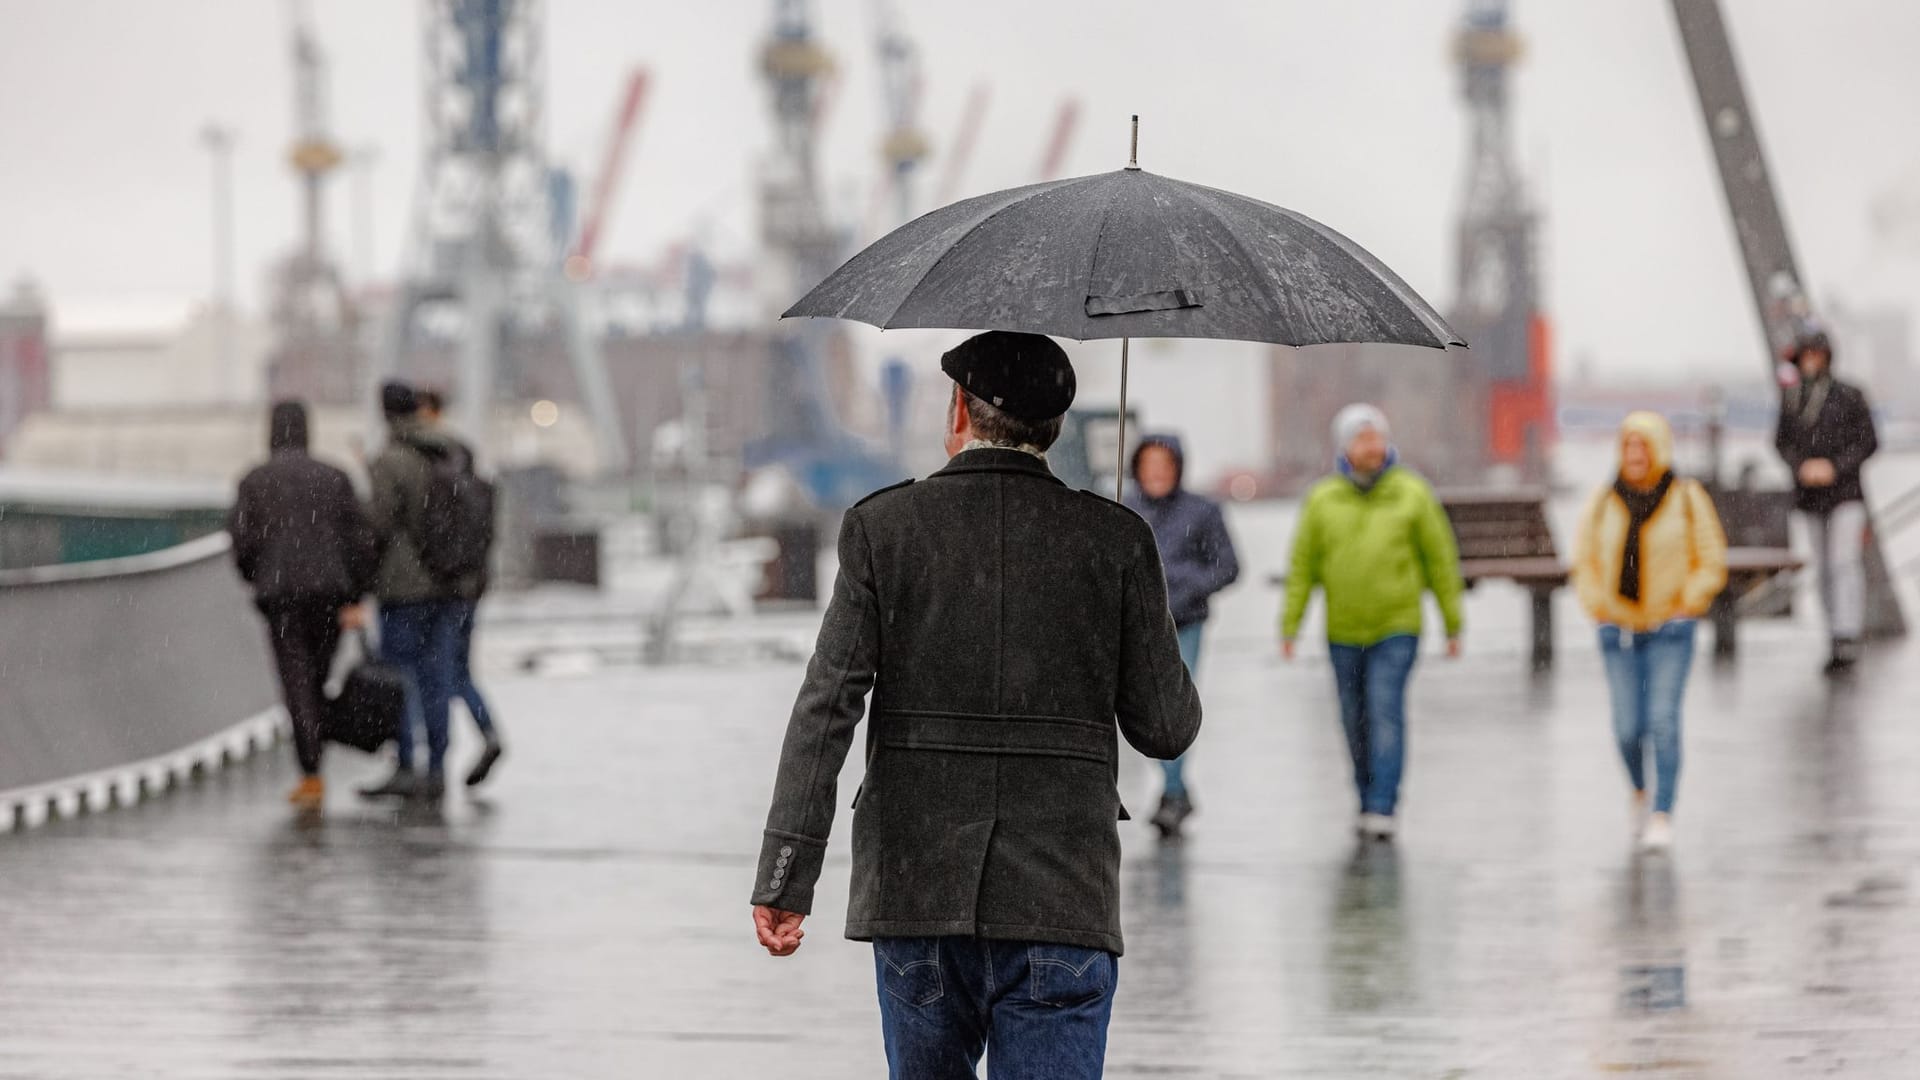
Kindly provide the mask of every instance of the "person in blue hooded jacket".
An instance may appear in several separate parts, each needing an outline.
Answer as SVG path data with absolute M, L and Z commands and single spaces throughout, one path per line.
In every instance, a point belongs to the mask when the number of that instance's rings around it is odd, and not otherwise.
M 1170 434 L 1150 434 L 1141 439 L 1132 456 L 1131 471 L 1135 484 L 1124 503 L 1144 518 L 1152 529 L 1164 568 L 1170 610 L 1177 632 L 1182 657 L 1195 679 L 1210 598 L 1236 581 L 1240 567 L 1219 504 L 1183 488 L 1184 454 L 1180 438 Z M 1174 760 L 1161 762 L 1165 775 L 1164 793 L 1151 822 L 1166 839 L 1178 836 L 1183 822 L 1195 810 L 1184 777 L 1185 754 Z

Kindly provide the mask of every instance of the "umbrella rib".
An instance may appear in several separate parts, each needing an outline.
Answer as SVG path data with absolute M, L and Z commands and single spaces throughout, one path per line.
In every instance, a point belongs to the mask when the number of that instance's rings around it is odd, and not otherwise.
M 1102 215 L 1091 248 L 1082 293 L 1085 298 L 1093 295 L 1093 275 L 1098 265 L 1107 225 L 1113 208 L 1119 197 L 1119 186 L 1116 184 L 1109 187 L 1109 197 L 1102 211 Z M 1080 317 L 1082 333 L 1075 335 L 1075 340 L 1086 341 L 1085 331 L 1091 328 L 1092 316 L 1085 314 L 1084 299 Z
M 929 263 L 880 325 L 882 329 L 896 328 L 893 324 L 900 310 L 905 307 L 930 274 L 970 236 L 995 218 L 1016 206 L 1022 205 L 1032 198 L 1086 178 L 1086 177 L 1064 179 L 1047 185 L 1034 185 L 1038 190 L 1029 188 L 1021 198 L 1009 200 L 969 225 L 947 245 L 945 249 Z
M 1276 212 L 1306 227 L 1314 235 L 1330 243 L 1343 254 L 1370 271 L 1378 269 L 1372 276 L 1386 285 L 1433 336 L 1437 347 L 1444 348 L 1457 339 L 1457 334 L 1442 321 L 1437 322 L 1426 314 L 1429 305 L 1386 264 L 1347 237 L 1313 219 L 1295 211 L 1221 189 L 1206 188 L 1216 194 Z

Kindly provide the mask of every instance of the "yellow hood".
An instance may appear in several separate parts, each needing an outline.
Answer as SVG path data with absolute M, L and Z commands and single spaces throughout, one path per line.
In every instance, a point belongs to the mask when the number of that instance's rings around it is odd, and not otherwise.
M 1623 451 L 1625 440 L 1630 435 L 1640 435 L 1648 445 L 1652 458 L 1653 474 L 1656 478 L 1671 469 L 1674 456 L 1672 430 L 1667 420 L 1660 414 L 1649 411 L 1637 411 L 1628 415 L 1622 423 L 1619 436 L 1620 447 Z

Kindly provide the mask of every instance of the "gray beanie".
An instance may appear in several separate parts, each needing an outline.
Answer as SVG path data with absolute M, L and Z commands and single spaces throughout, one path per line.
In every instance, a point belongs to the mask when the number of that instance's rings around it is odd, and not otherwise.
M 1391 441 L 1391 432 L 1385 415 L 1375 406 L 1363 403 L 1355 403 L 1344 408 L 1337 414 L 1332 426 L 1335 453 L 1344 454 L 1353 441 L 1362 431 L 1370 429 L 1379 433 L 1382 437 Z

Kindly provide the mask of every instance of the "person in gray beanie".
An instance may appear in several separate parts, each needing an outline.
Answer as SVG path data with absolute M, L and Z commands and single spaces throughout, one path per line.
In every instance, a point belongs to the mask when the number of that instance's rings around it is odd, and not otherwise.
M 1338 468 L 1309 491 L 1296 531 L 1281 627 L 1283 653 L 1289 660 L 1314 588 L 1324 591 L 1329 649 L 1360 807 L 1359 833 L 1382 841 L 1394 836 L 1406 741 L 1405 696 L 1423 628 L 1422 599 L 1431 591 L 1442 612 L 1450 657 L 1460 654 L 1464 584 L 1459 573 L 1457 547 L 1449 519 L 1425 479 L 1399 465 L 1385 415 L 1372 405 L 1358 404 L 1343 409 L 1332 425 Z

